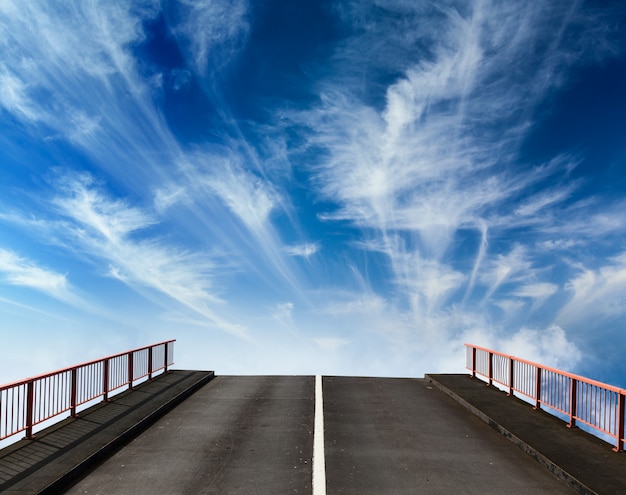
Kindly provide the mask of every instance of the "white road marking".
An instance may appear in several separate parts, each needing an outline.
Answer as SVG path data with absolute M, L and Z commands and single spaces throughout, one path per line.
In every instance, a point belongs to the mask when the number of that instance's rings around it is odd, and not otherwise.
M 313 495 L 326 495 L 325 455 L 324 450 L 324 427 L 323 406 L 322 383 L 322 377 L 316 374 L 315 397 L 315 410 L 314 433 L 313 456 L 313 479 L 312 481 Z

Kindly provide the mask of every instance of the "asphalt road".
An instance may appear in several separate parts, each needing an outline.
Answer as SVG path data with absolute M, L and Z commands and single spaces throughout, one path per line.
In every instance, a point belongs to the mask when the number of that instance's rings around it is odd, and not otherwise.
M 326 493 L 332 494 L 499 494 L 572 494 L 570 488 L 488 426 L 425 380 L 411 379 L 351 378 L 323 377 L 325 439 Z M 210 382 L 69 490 L 69 494 L 221 494 L 311 494 L 315 388 L 315 377 L 217 377 Z
M 361 495 L 370 494 L 427 494 L 431 495 L 470 494 L 482 495 L 489 494 L 572 494 L 572 490 L 507 440 L 458 404 L 422 379 L 347 378 L 323 377 L 325 424 L 326 477 L 329 494 Z
M 113 456 L 67 492 L 71 494 L 131 495 L 218 494 L 311 494 L 311 458 L 313 445 L 314 377 L 217 377 Z

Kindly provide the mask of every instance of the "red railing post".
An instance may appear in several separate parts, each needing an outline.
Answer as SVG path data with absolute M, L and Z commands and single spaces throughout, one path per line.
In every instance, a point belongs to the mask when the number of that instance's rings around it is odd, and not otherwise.
M 572 378 L 570 380 L 570 417 L 569 422 L 567 426 L 570 428 L 574 428 L 576 426 L 577 406 L 577 380 Z
M 109 359 L 105 359 L 103 363 L 103 399 L 105 402 L 109 400 L 108 394 L 109 390 L 109 371 L 110 367 L 109 363 Z
M 168 356 L 169 342 L 165 342 L 164 357 L 164 373 L 167 373 L 168 369 Z
M 491 386 L 493 382 L 493 353 L 489 351 L 488 356 L 488 386 Z
M 539 367 L 536 367 L 536 376 L 535 397 L 536 401 L 535 404 L 534 409 L 540 409 L 541 397 L 541 374 L 542 376 L 541 370 L 543 370 Z
M 134 351 L 133 353 L 132 351 L 128 353 L 128 382 L 129 390 L 133 388 L 134 369 L 134 365 L 133 361 Z
M 477 350 L 475 346 L 472 346 L 472 378 L 475 378 L 476 376 L 476 364 Z
M 77 417 L 76 411 L 77 395 L 77 368 L 73 368 L 71 371 L 71 388 L 70 397 L 71 417 Z
M 148 348 L 148 379 L 152 381 L 153 363 L 153 347 Z
M 616 416 L 617 426 L 616 430 L 617 436 L 617 441 L 616 446 L 613 450 L 617 452 L 622 452 L 623 448 L 625 413 L 625 406 L 626 396 L 624 395 L 624 391 L 620 391 L 618 395 L 618 407 Z
M 33 420 L 34 398 L 34 381 L 32 380 L 27 383 L 26 395 L 27 393 L 26 402 L 26 431 L 25 438 L 30 439 L 34 438 L 33 431 Z
M 509 357 L 509 390 L 508 394 L 509 396 L 513 396 L 514 390 L 514 362 L 513 357 Z

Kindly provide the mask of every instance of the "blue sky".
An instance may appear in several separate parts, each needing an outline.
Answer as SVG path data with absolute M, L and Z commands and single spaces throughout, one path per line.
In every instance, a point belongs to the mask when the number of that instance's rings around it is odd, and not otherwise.
M 180 368 L 213 369 L 222 374 L 299 373 L 418 376 L 426 372 L 463 372 L 465 342 L 472 342 L 625 386 L 626 310 L 626 42 L 624 2 L 530 1 L 250 1 L 0 1 L 0 327 L 2 334 L 1 382 L 166 339 L 177 338 L 176 361 Z

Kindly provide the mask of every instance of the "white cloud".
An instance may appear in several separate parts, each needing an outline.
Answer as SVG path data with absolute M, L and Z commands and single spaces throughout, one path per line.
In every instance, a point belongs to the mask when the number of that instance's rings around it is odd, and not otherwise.
M 499 299 L 494 301 L 494 304 L 502 310 L 504 314 L 510 316 L 508 317 L 513 317 L 517 316 L 518 312 L 525 308 L 526 305 L 524 301 L 519 299 Z
M 27 85 L 16 75 L 8 72 L 5 66 L 0 65 L 0 105 L 10 112 L 29 122 L 35 122 L 41 119 L 36 108 L 27 96 Z
M 560 251 L 567 250 L 576 246 L 578 246 L 584 243 L 584 241 L 577 239 L 553 239 L 545 241 L 539 242 L 537 245 L 540 250 L 551 251 Z
M 181 156 L 178 143 L 167 127 L 162 114 L 154 105 L 155 89 L 141 74 L 146 68 L 135 59 L 134 49 L 145 40 L 144 25 L 159 12 L 158 2 L 69 2 L 62 4 L 35 1 L 27 3 L 4 0 L 4 9 L 0 16 L 0 49 L 3 55 L 0 70 L 0 105 L 17 119 L 35 128 L 36 136 L 52 142 L 68 142 L 95 165 L 119 182 L 139 192 L 151 190 L 155 182 L 163 182 L 175 168 L 170 166 Z
M 57 297 L 66 291 L 68 287 L 66 276 L 38 266 L 31 261 L 21 257 L 10 251 L 0 248 L 0 271 L 4 276 L 4 280 L 8 283 L 13 285 L 24 286 L 36 289 Z
M 167 188 L 158 188 L 154 194 L 154 207 L 158 213 L 162 214 L 170 208 L 178 203 L 189 203 L 188 193 L 186 188 L 181 186 L 174 186 Z
M 208 253 L 192 253 L 166 244 L 158 238 L 136 237 L 140 231 L 154 225 L 155 220 L 143 211 L 122 201 L 108 198 L 102 191 L 95 187 L 88 176 L 66 178 L 63 182 L 62 194 L 56 198 L 55 203 L 63 215 L 75 223 L 68 230 L 84 253 L 91 257 L 106 260 L 109 265 L 109 275 L 138 290 L 147 289 L 165 295 L 205 318 L 210 323 L 225 331 L 245 337 L 246 331 L 241 325 L 231 322 L 216 309 L 223 303 L 211 288 L 215 264 Z
M 256 235 L 262 235 L 266 229 L 270 214 L 276 206 L 276 194 L 271 185 L 229 161 L 223 164 L 219 173 L 206 178 L 206 183 L 222 200 L 229 209 Z
M 135 89 L 138 89 L 134 63 L 128 49 L 129 44 L 144 39 L 141 23 L 144 19 L 136 15 L 155 15 L 147 9 L 131 9 L 129 4 L 118 4 L 114 6 L 98 2 L 87 4 L 79 2 L 71 9 L 43 2 L 23 3 L 6 0 L 0 22 L 0 42 L 4 47 L 5 73 L 28 82 L 28 91 L 20 91 L 20 99 L 37 108 L 41 119 L 49 125 L 59 122 L 61 131 L 70 121 L 64 121 L 62 113 L 56 114 L 59 110 L 74 109 L 92 101 L 95 94 L 89 97 L 84 84 L 94 90 L 94 80 L 107 86 L 104 90 L 110 90 L 115 76 L 120 76 Z M 46 103 L 41 99 L 55 89 L 64 91 Z M 84 103 L 79 99 L 87 95 Z M 74 88 L 78 94 L 72 95 Z
M 358 315 L 359 317 L 373 313 L 379 313 L 383 311 L 386 305 L 385 300 L 380 296 L 369 294 L 350 293 L 339 291 L 334 291 L 333 296 L 327 304 L 321 307 L 321 311 L 324 313 L 337 316 L 340 315 Z
M 519 286 L 510 293 L 515 296 L 536 299 L 544 299 L 556 293 L 558 289 L 557 285 L 551 283 L 544 282 L 540 283 L 536 283 Z
M 626 253 L 609 260 L 605 265 L 595 269 L 581 267 L 577 275 L 569 281 L 566 288 L 571 293 L 571 298 L 561 310 L 557 320 L 560 324 L 575 327 L 582 331 L 600 328 L 617 317 L 623 317 L 626 313 Z
M 211 62 L 219 66 L 229 61 L 233 57 L 241 43 L 245 40 L 249 28 L 247 20 L 248 12 L 248 3 L 243 0 L 230 1 L 218 0 L 207 0 L 195 1 L 183 0 L 176 6 L 176 26 L 175 31 L 182 45 L 186 48 L 186 52 L 198 72 L 204 74 L 211 66 Z
M 298 220 L 294 218 L 293 211 L 287 191 L 267 176 L 252 151 L 236 149 L 225 150 L 219 147 L 208 147 L 198 152 L 187 154 L 179 163 L 180 179 L 166 187 L 165 191 L 185 190 L 184 198 L 176 198 L 192 218 L 179 214 L 179 222 L 189 223 L 191 232 L 204 242 L 209 238 L 213 242 L 219 242 L 238 266 L 245 266 L 258 275 L 268 284 L 274 287 L 287 285 L 297 299 L 304 300 L 303 275 L 290 256 L 274 223 L 275 217 L 284 216 L 292 222 L 295 230 L 299 230 Z
M 364 241 L 354 244 L 362 249 L 383 253 L 387 259 L 388 277 L 400 287 L 394 304 L 411 307 L 415 315 L 438 317 L 462 297 L 464 307 L 478 298 L 497 305 L 504 285 L 508 295 L 533 299 L 533 310 L 558 291 L 558 286 L 543 282 L 529 250 L 550 227 L 565 235 L 567 227 L 559 223 L 559 209 L 564 207 L 581 184 L 568 178 L 580 159 L 564 153 L 535 166 L 518 163 L 518 152 L 531 127 L 528 105 L 540 102 L 559 81 L 559 75 L 570 62 L 569 47 L 561 45 L 560 35 L 545 23 L 544 15 L 554 15 L 562 7 L 510 5 L 493 2 L 475 3 L 463 10 L 443 8 L 427 20 L 428 28 L 410 33 L 395 24 L 398 18 L 424 20 L 425 13 L 420 6 L 389 2 L 377 15 L 376 22 L 366 22 L 373 14 L 367 5 L 351 5 L 341 9 L 347 22 L 357 22 L 361 34 L 345 43 L 336 55 L 340 76 L 331 76 L 320 85 L 320 103 L 315 109 L 290 115 L 296 124 L 309 127 L 308 143 L 316 150 L 313 182 L 322 198 L 337 207 L 317 216 L 324 221 L 346 221 L 363 233 Z M 377 87 L 378 93 L 360 92 L 364 69 L 399 75 L 387 88 Z M 460 252 L 459 245 L 471 230 L 480 235 L 469 274 L 455 262 Z M 528 46 L 553 46 L 534 71 L 528 56 Z M 565 30 L 583 14 L 573 8 L 558 27 Z M 527 237 L 510 243 L 521 227 L 531 230 Z M 524 79 L 523 74 L 539 74 L 542 83 Z M 389 53 L 413 53 L 409 56 L 391 57 Z M 524 70 L 508 71 L 511 66 L 524 66 Z
M 502 340 L 497 345 L 499 351 L 538 363 L 567 371 L 573 370 L 582 357 L 582 353 L 578 347 L 568 339 L 563 329 L 555 324 L 547 328 L 539 329 L 524 328 Z
M 489 261 L 482 275 L 483 280 L 488 288 L 483 300 L 488 300 L 504 284 L 515 280 L 519 281 L 531 277 L 531 263 L 528 258 L 527 250 L 519 244 L 514 246 L 508 254 L 502 255 L 498 255 Z
M 577 184 L 569 184 L 554 191 L 551 190 L 545 191 L 532 197 L 524 202 L 515 210 L 514 214 L 521 216 L 536 216 L 541 210 L 545 210 L 549 207 L 562 202 L 570 198 L 576 188 Z
M 425 260 L 418 256 L 414 256 L 406 265 L 409 269 L 404 277 L 398 282 L 407 289 L 409 294 L 416 298 L 414 305 L 415 310 L 427 314 L 432 314 L 441 310 L 452 293 L 460 288 L 465 279 L 465 275 L 453 270 L 449 265 L 444 265 L 434 260 Z
M 98 190 L 91 176 L 85 174 L 78 176 L 68 177 L 60 182 L 61 190 L 65 195 L 57 197 L 55 202 L 60 209 L 80 223 L 87 225 L 112 244 L 118 244 L 131 234 L 135 232 L 149 227 L 157 223 L 155 219 L 138 208 L 132 207 L 122 200 L 113 200 L 106 197 Z
M 29 259 L 20 256 L 14 252 L 0 247 L 0 283 L 29 288 L 45 294 L 66 304 L 85 309 L 91 309 L 77 293 L 67 279 L 67 274 L 63 274 L 41 266 Z M 13 301 L 2 299 L 4 301 L 31 311 L 43 312 L 36 308 Z
M 317 253 L 320 249 L 320 243 L 305 243 L 286 247 L 285 252 L 291 256 L 295 256 L 307 258 Z
M 522 284 L 518 286 L 511 291 L 511 295 L 521 298 L 529 299 L 532 301 L 532 305 L 530 309 L 531 312 L 541 306 L 552 296 L 558 293 L 559 289 L 559 286 L 555 284 L 546 282 L 535 282 L 537 283 Z

